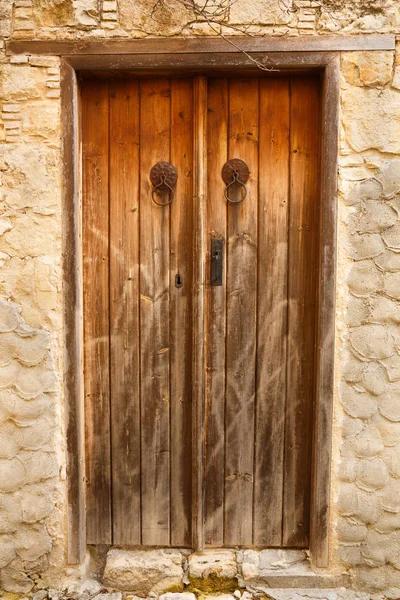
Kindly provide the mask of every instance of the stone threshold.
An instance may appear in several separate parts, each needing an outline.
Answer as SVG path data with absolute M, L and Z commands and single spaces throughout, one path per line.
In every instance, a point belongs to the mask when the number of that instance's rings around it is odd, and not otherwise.
M 270 549 L 264 550 L 240 550 L 216 549 L 194 552 L 169 548 L 165 549 L 134 549 L 112 548 L 107 552 L 103 583 L 110 592 L 129 592 L 140 597 L 172 595 L 178 594 L 182 600 L 194 600 L 193 594 L 210 596 L 226 594 L 233 598 L 240 598 L 246 593 L 251 597 L 270 596 L 272 590 L 296 589 L 330 589 L 351 587 L 348 574 L 334 574 L 323 571 L 313 571 L 307 553 L 302 550 Z M 178 598 L 162 598 L 162 600 L 178 600 Z M 185 597 L 192 593 L 191 599 Z

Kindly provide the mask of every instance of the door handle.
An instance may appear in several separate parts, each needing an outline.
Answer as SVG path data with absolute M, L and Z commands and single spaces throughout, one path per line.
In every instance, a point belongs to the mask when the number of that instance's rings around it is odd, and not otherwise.
M 211 286 L 222 286 L 223 282 L 223 239 L 219 239 L 213 238 L 211 242 L 210 281 Z
M 247 189 L 245 184 L 248 180 L 250 173 L 248 166 L 242 159 L 231 159 L 224 164 L 222 171 L 222 178 L 227 185 L 224 192 L 225 199 L 232 204 L 239 204 L 244 201 L 247 195 Z M 241 187 L 240 196 L 238 200 L 233 200 L 229 195 L 231 187 L 235 188 L 238 184 Z

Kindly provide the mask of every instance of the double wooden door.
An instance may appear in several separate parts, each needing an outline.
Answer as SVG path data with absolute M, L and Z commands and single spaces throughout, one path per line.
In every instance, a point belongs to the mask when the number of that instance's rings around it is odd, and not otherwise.
M 89 543 L 154 546 L 307 546 L 309 533 L 318 237 L 319 81 L 315 75 L 270 76 L 260 74 L 237 77 L 130 78 L 115 80 L 83 80 L 81 92 L 82 122 L 86 479 L 87 534 Z M 250 172 L 245 200 L 231 204 L 225 197 L 221 168 L 231 158 L 243 159 Z M 154 199 L 171 204 L 160 206 L 153 201 L 150 171 L 158 161 L 171 162 L 178 172 L 173 194 L 155 191 Z M 218 252 L 222 268 L 212 286 L 213 240 L 220 240 Z M 234 201 L 241 200 L 245 192 L 235 184 L 228 190 Z

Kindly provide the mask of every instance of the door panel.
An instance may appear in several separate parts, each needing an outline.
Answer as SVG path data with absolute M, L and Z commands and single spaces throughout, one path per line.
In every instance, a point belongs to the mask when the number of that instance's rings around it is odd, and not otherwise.
M 85 81 L 82 88 L 84 302 L 87 517 L 89 543 L 192 547 L 194 539 L 204 538 L 206 546 L 277 546 L 304 547 L 308 545 L 318 238 L 319 80 L 315 76 L 209 77 L 199 88 L 207 109 L 207 198 L 205 215 L 201 214 L 193 180 L 196 147 L 202 134 L 193 110 L 194 78 L 130 78 L 113 81 Z M 191 438 L 196 411 L 192 385 L 193 342 L 200 337 L 192 322 L 198 287 L 193 285 L 193 269 L 200 259 L 194 255 L 194 223 L 205 223 L 207 237 L 205 307 L 204 364 L 204 419 L 200 443 Z M 162 208 L 151 201 L 150 169 L 159 161 L 172 161 L 179 175 L 171 204 Z M 221 170 L 227 159 L 240 158 L 248 164 L 250 172 L 245 201 L 235 204 L 226 202 Z M 194 500 L 192 475 L 201 464 L 204 536 L 192 530 Z M 210 286 L 210 250 L 212 239 L 223 240 L 222 285 Z M 233 201 L 241 198 L 239 189 L 229 188 Z

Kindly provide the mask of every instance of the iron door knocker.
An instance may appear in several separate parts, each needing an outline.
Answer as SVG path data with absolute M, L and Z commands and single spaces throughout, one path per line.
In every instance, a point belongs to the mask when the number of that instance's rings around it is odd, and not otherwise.
M 159 206 L 167 206 L 172 202 L 174 195 L 173 187 L 175 186 L 177 179 L 177 170 L 171 163 L 160 161 L 153 166 L 150 172 L 150 179 L 153 186 L 151 194 L 153 202 Z M 156 192 L 168 191 L 168 200 L 164 202 L 159 202 L 156 198 Z
M 240 159 L 231 159 L 224 164 L 222 171 L 222 178 L 227 185 L 224 192 L 225 199 L 232 204 L 238 204 L 244 201 L 247 195 L 247 189 L 245 184 L 248 180 L 250 172 L 246 163 Z M 238 200 L 234 200 L 229 197 L 229 189 L 232 186 L 236 187 L 237 185 L 241 186 L 241 196 Z

